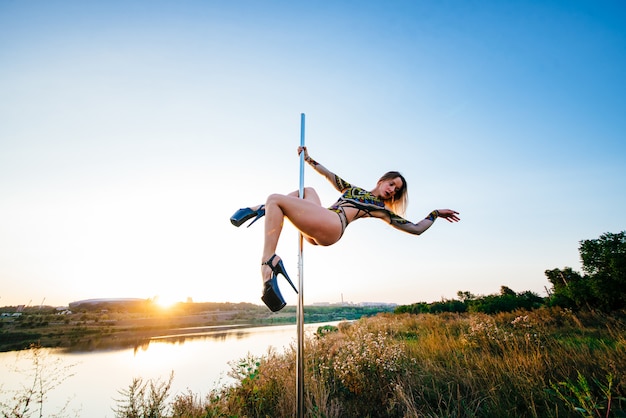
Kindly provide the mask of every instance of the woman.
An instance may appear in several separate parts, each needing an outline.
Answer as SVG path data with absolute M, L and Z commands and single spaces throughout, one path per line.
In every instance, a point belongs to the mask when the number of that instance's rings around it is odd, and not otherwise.
M 316 245 L 329 246 L 339 241 L 349 223 L 359 218 L 374 217 L 387 220 L 393 227 L 411 234 L 419 235 L 428 229 L 438 217 L 444 218 L 450 222 L 459 222 L 458 212 L 448 209 L 433 210 L 424 220 L 414 223 L 403 218 L 408 199 L 406 179 L 398 172 L 392 171 L 382 176 L 370 192 L 348 183 L 311 158 L 306 147 L 298 147 L 298 154 L 304 152 L 304 160 L 319 173 L 328 179 L 342 195 L 337 202 L 327 209 L 323 207 L 316 191 L 312 188 L 305 188 L 303 198 L 299 198 L 299 191 L 285 195 L 271 194 L 264 205 L 238 210 L 230 219 L 232 224 L 238 227 L 250 219 L 254 218 L 248 227 L 265 215 L 265 240 L 262 258 L 262 274 L 264 285 L 262 300 L 274 313 L 286 305 L 277 284 L 277 274 L 282 274 L 297 293 L 296 289 L 287 274 L 281 259 L 275 253 L 285 216 L 287 217 L 309 243 Z

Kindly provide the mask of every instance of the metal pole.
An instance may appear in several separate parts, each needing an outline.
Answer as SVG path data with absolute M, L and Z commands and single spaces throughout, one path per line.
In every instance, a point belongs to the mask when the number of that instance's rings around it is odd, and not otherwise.
M 298 274 L 299 278 L 298 291 L 297 324 L 297 358 L 296 377 L 297 393 L 296 397 L 297 407 L 296 417 L 300 418 L 304 418 L 304 362 L 303 358 L 304 354 L 304 309 L 303 286 L 303 235 L 299 232 L 299 260 L 298 265 L 299 269 Z M 300 174 L 299 197 L 304 199 L 304 151 L 300 155 Z M 301 132 L 300 145 L 305 147 L 305 114 L 301 113 Z

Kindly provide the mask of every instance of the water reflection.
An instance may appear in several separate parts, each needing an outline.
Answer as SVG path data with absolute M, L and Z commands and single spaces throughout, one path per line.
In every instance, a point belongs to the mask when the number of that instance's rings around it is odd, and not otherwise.
M 67 347 L 59 348 L 60 351 L 68 353 L 74 353 L 100 351 L 121 350 L 132 348 L 135 352 L 141 350 L 145 351 L 152 342 L 159 341 L 169 342 L 175 344 L 181 344 L 186 341 L 197 340 L 210 340 L 223 341 L 228 338 L 234 338 L 238 339 L 247 338 L 252 329 L 265 328 L 268 326 L 256 326 L 249 324 L 238 324 L 236 325 L 229 325 L 190 327 L 170 329 L 167 335 L 154 335 L 154 332 L 134 332 L 127 335 L 120 333 L 114 335 L 97 337 L 73 343 Z
M 51 414 L 71 397 L 70 410 L 80 410 L 79 416 L 113 417 L 112 408 L 119 397 L 119 390 L 127 388 L 134 378 L 165 380 L 174 371 L 172 394 L 192 392 L 202 397 L 215 387 L 231 384 L 234 380 L 228 376 L 232 364 L 249 355 L 264 356 L 270 348 L 281 351 L 297 341 L 296 325 L 281 325 L 277 326 L 251 327 L 243 326 L 231 329 L 213 329 L 195 332 L 173 333 L 167 335 L 136 339 L 124 349 L 109 342 L 99 344 L 94 341 L 89 350 L 69 349 L 43 349 L 54 357 L 58 357 L 67 365 L 73 365 L 73 376 L 65 381 L 59 389 L 49 393 L 46 410 Z M 19 360 L 15 352 L 0 353 L 0 372 L 3 388 L 0 403 L 7 390 L 22 387 L 24 376 L 9 372 L 19 363 L 22 369 L 27 369 L 30 362 Z M 312 335 L 319 326 L 339 323 L 305 324 L 306 335 Z

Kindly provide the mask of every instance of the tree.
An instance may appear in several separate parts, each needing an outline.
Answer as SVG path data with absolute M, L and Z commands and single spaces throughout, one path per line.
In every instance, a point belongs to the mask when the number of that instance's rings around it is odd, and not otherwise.
M 508 287 L 503 285 L 502 287 L 501 285 L 500 294 L 502 296 L 507 296 L 505 295 L 512 296 L 516 296 L 516 292 L 511 289 Z
M 580 242 L 579 251 L 583 267 L 583 276 L 569 267 L 562 269 L 546 270 L 545 274 L 553 286 L 551 298 L 551 304 L 565 307 L 575 308 L 600 309 L 606 311 L 616 310 L 626 308 L 626 230 L 617 234 L 607 233 L 594 240 L 584 240 Z
M 596 304 L 595 298 L 593 297 L 588 279 L 582 276 L 570 267 L 566 267 L 562 270 L 560 269 L 546 270 L 545 273 L 552 286 L 552 294 L 550 298 L 550 305 L 576 309 L 590 308 Z
M 457 293 L 458 299 L 465 303 L 466 302 L 471 301 L 476 299 L 476 296 L 471 293 L 472 292 L 466 291 L 458 291 Z
M 581 241 L 579 249 L 584 271 L 588 276 L 592 291 L 601 303 L 599 307 L 605 310 L 613 310 L 626 308 L 626 230 L 616 234 L 608 233 L 601 235 L 598 239 Z

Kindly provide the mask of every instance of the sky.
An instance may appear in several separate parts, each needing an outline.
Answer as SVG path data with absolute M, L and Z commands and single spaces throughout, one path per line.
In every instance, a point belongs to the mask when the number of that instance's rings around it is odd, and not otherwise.
M 375 218 L 350 223 L 341 241 L 330 247 L 303 246 L 304 303 L 379 302 L 406 304 L 455 298 L 460 290 L 479 295 L 497 294 L 502 286 L 546 296 L 546 269 L 570 267 L 580 272 L 579 241 L 626 230 L 626 5 L 620 1 L 422 1 L 158 1 L 0 0 L 0 307 L 20 304 L 64 306 L 73 301 L 92 298 L 157 298 L 162 304 L 180 301 L 262 303 L 260 267 L 264 231 L 262 220 L 249 228 L 233 228 L 228 219 L 238 208 L 262 204 L 270 193 L 288 193 L 299 188 L 301 114 L 305 114 L 305 142 L 312 157 L 349 182 L 370 190 L 385 171 L 398 170 L 406 177 L 410 199 L 406 217 L 415 223 L 437 208 L 459 210 L 462 221 L 452 225 L 441 218 L 421 236 L 406 234 Z M 292 279 L 298 284 L 298 233 L 287 221 L 277 251 Z M 326 180 L 306 166 L 303 183 L 316 189 L 326 207 L 339 196 Z M 297 304 L 297 297 L 282 278 L 279 283 L 288 304 Z

